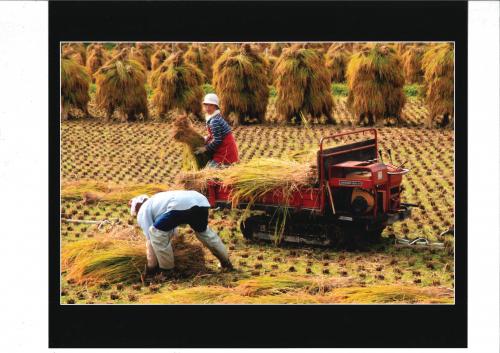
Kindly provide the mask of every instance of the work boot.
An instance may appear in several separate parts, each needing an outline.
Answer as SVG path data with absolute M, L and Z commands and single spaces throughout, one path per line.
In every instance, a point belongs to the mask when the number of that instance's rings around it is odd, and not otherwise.
M 160 271 L 159 267 L 158 266 L 151 268 L 146 265 L 148 264 L 146 264 L 143 272 L 141 275 L 141 281 L 144 283 L 149 283 L 153 282 L 155 277 Z
M 229 272 L 234 271 L 234 268 L 232 264 L 229 259 L 225 260 L 220 261 L 219 268 L 224 272 Z

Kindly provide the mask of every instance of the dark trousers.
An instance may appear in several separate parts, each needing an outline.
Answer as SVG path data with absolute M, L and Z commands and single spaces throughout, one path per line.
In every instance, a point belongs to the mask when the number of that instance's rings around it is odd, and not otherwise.
M 178 210 L 173 210 L 165 213 L 161 215 L 155 220 L 154 225 L 155 228 L 164 231 L 170 231 L 178 226 L 183 224 L 187 224 L 196 232 L 202 232 L 207 229 L 208 221 L 208 207 L 203 207 L 195 206 L 189 209 L 180 211 Z

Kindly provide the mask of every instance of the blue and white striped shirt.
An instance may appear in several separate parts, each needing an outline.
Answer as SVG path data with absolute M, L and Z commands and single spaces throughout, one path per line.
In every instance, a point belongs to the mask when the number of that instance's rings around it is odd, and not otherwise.
M 214 152 L 222 142 L 226 135 L 231 132 L 231 129 L 228 123 L 227 123 L 219 112 L 207 120 L 207 126 L 209 127 L 213 137 L 212 141 L 206 145 L 207 150 Z

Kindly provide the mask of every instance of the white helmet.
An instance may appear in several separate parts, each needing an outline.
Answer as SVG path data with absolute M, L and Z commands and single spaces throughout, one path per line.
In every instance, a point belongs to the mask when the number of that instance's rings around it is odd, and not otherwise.
M 218 108 L 219 104 L 219 99 L 217 95 L 213 93 L 209 93 L 205 95 L 205 96 L 202 103 L 205 104 L 209 104 L 216 105 Z
M 142 195 L 135 197 L 129 201 L 130 211 L 131 216 L 136 216 L 136 208 L 137 204 L 141 204 L 143 203 L 149 198 L 148 195 Z

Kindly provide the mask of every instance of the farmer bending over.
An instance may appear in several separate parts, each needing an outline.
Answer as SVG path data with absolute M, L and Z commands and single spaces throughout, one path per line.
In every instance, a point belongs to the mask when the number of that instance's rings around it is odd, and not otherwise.
M 198 148 L 195 152 L 195 154 L 203 153 L 207 152 L 212 153 L 212 158 L 207 164 L 207 166 L 212 168 L 227 165 L 238 162 L 238 149 L 229 125 L 223 118 L 219 109 L 219 100 L 216 94 L 210 93 L 204 96 L 203 107 L 206 114 L 205 118 L 209 135 L 205 138 L 206 142 L 205 146 Z
M 208 210 L 210 205 L 206 197 L 195 191 L 190 191 L 178 190 L 157 193 L 150 198 L 146 195 L 141 195 L 132 199 L 129 203 L 132 217 L 137 215 L 137 220 L 146 237 L 147 261 L 145 276 L 152 276 L 159 272 L 167 274 L 174 268 L 174 256 L 171 241 L 176 232 L 176 227 L 183 224 L 189 224 L 194 231 L 197 238 L 219 259 L 222 268 L 232 270 L 232 265 L 229 259 L 228 253 L 220 237 L 208 227 Z

